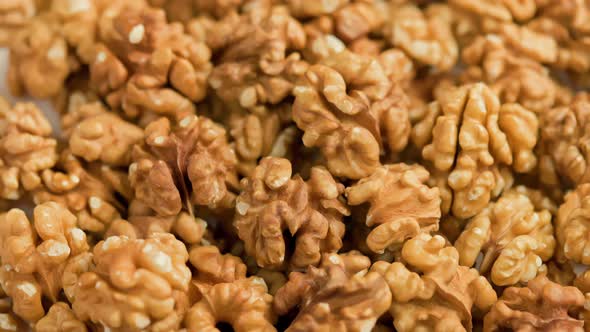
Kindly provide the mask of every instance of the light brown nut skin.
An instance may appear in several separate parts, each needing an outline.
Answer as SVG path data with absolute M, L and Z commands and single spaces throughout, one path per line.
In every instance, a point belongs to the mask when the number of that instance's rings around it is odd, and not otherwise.
M 576 287 L 565 287 L 550 281 L 544 276 L 539 276 L 529 282 L 527 287 L 511 287 L 505 290 L 502 295 L 485 317 L 483 330 L 486 332 L 499 331 L 503 328 L 508 328 L 514 331 L 583 331 L 584 322 L 571 316 L 568 312 L 582 309 L 584 302 L 584 295 Z
M 380 260 L 372 266 L 370 270 L 381 274 L 388 284 L 393 296 L 390 312 L 394 319 L 394 325 L 397 331 L 414 331 L 420 329 L 438 331 L 470 331 L 472 327 L 472 311 L 476 308 L 482 312 L 487 312 L 497 299 L 497 295 L 485 278 L 479 275 L 477 270 L 458 265 L 458 253 L 454 247 L 446 246 L 445 240 L 439 235 L 431 236 L 424 233 L 406 242 L 402 250 L 402 259 L 406 265 L 399 262 L 389 263 Z
M 379 156 L 382 147 L 387 145 L 390 150 L 397 152 L 404 148 L 410 133 L 410 127 L 407 109 L 409 102 L 404 94 L 386 75 L 379 61 L 372 57 L 359 55 L 345 50 L 327 57 L 319 64 L 310 67 L 303 78 L 293 90 L 295 97 L 293 108 L 293 119 L 304 134 L 302 140 L 306 147 L 319 147 L 325 159 L 328 169 L 336 176 L 358 179 L 369 175 L 380 165 Z
M 406 52 L 411 58 L 422 64 L 433 66 L 440 70 L 445 71 L 449 70 L 454 66 L 457 61 L 459 53 L 458 45 L 453 35 L 450 16 L 450 10 L 447 6 L 441 5 L 432 5 L 423 11 L 413 4 L 399 5 L 392 4 L 388 18 L 383 29 L 384 36 L 387 42 L 392 45 L 400 48 Z
M 61 275 L 69 258 L 89 250 L 85 232 L 76 227 L 77 218 L 62 206 L 54 202 L 49 202 L 37 206 L 34 210 L 34 220 L 31 224 L 22 210 L 13 209 L 0 216 L 0 252 L 3 266 L 0 275 L 2 287 L 13 300 L 13 311 L 27 322 L 35 322 L 45 314 L 41 301 L 43 297 L 55 302 L 62 288 Z
M 287 283 L 277 291 L 274 302 L 274 309 L 279 314 L 284 314 L 297 305 L 301 310 L 286 331 L 363 331 L 370 330 L 375 325 L 376 321 L 389 307 L 391 303 L 391 294 L 384 279 L 378 273 L 366 271 L 370 263 L 369 259 L 357 253 L 352 252 L 344 255 L 330 254 L 325 254 L 319 267 L 309 266 L 305 273 L 297 272 L 291 272 Z
M 166 118 L 151 122 L 145 130 L 145 141 L 140 145 L 136 145 L 132 153 L 133 163 L 129 168 L 129 180 L 135 191 L 135 198 L 151 207 L 159 216 L 176 216 L 183 208 L 192 213 L 192 204 L 213 207 L 226 204 L 227 198 L 231 196 L 228 187 L 236 182 L 235 168 L 236 156 L 226 140 L 224 128 L 205 117 L 190 115 L 173 124 Z M 190 185 L 184 181 L 190 180 Z M 190 193 L 188 188 L 193 188 Z
M 414 237 L 423 232 L 427 233 L 438 230 L 438 222 L 441 215 L 440 206 L 441 202 L 438 188 L 430 188 L 424 184 L 428 179 L 429 175 L 425 168 L 420 166 L 401 164 L 393 164 L 379 167 L 371 176 L 362 179 L 352 186 L 346 189 L 347 202 L 351 205 L 359 205 L 367 202 L 371 205 L 366 217 L 366 225 L 374 228 L 367 237 L 366 241 L 369 248 L 376 253 L 383 253 L 389 246 L 402 244 L 406 239 Z
M 199 246 L 192 248 L 189 252 L 189 262 L 197 269 L 197 273 L 194 279 L 201 283 L 215 284 L 220 283 L 229 283 L 246 278 L 246 265 L 242 263 L 241 259 L 230 254 L 226 254 L 222 255 L 217 247 L 209 245 L 210 246 Z
M 322 253 L 336 251 L 341 248 L 344 231 L 343 216 L 349 214 L 348 207 L 342 202 L 343 185 L 335 181 L 331 174 L 323 167 L 312 167 L 310 180 L 305 181 L 298 175 L 291 177 L 292 171 L 289 160 L 281 158 L 267 157 L 262 159 L 252 176 L 241 181 L 243 190 L 236 200 L 236 213 L 234 223 L 240 238 L 244 241 L 247 254 L 255 258 L 258 266 L 265 268 L 284 269 L 290 266 L 294 268 L 303 268 L 310 264 L 314 265 L 319 263 Z M 291 257 L 287 256 L 286 248 L 290 245 L 287 239 L 283 237 L 283 231 L 288 231 L 295 243 L 295 247 Z
M 559 247 L 558 256 L 561 260 L 569 259 L 576 263 L 583 264 L 590 264 L 590 244 L 587 237 L 588 227 L 588 210 L 590 207 L 590 184 L 582 184 L 565 196 L 565 201 L 559 208 L 556 221 L 556 235 Z
M 87 332 L 88 330 L 84 324 L 76 318 L 69 305 L 63 302 L 58 302 L 53 304 L 46 315 L 35 324 L 35 331 L 40 332 Z
M 34 0 L 9 0 L 3 2 L 0 6 L 0 44 L 4 47 L 10 45 L 13 39 L 14 34 L 25 27 L 28 22 L 35 14 L 36 8 Z
M 430 105 L 427 116 L 419 123 L 414 126 L 413 138 L 419 146 L 423 146 L 422 153 L 423 158 L 432 162 L 439 173 L 435 177 L 447 176 L 447 184 L 452 192 L 452 201 L 449 206 L 453 215 L 459 218 L 470 218 L 486 207 L 491 198 L 500 194 L 504 188 L 498 186 L 508 184 L 502 175 L 501 166 L 508 165 L 518 172 L 522 173 L 531 172 L 536 165 L 537 160 L 533 150 L 537 142 L 538 120 L 534 113 L 517 104 L 505 104 L 501 105 L 496 95 L 483 83 L 446 88 L 437 94 L 437 102 Z
M 67 268 L 69 281 L 73 285 L 70 289 L 70 299 L 74 313 L 81 321 L 99 323 L 113 330 L 130 331 L 170 331 L 178 328 L 188 307 L 188 291 L 191 273 L 186 264 L 188 254 L 183 243 L 177 240 L 170 234 L 155 234 L 144 240 L 132 239 L 122 236 L 113 236 L 97 244 L 93 249 L 92 264 L 86 259 L 75 262 Z
M 533 17 L 537 9 L 537 1 L 533 0 L 518 1 L 512 0 L 495 1 L 493 0 L 479 0 L 475 1 L 463 0 L 451 0 L 450 4 L 457 8 L 468 12 L 476 16 L 488 17 L 500 21 L 524 21 Z
M 25 191 L 33 190 L 41 184 L 41 172 L 54 166 L 57 161 L 56 147 L 57 141 L 50 137 L 52 131 L 50 123 L 36 106 L 30 103 L 18 103 L 12 108 L 6 100 L 0 97 L 0 198 L 11 200 L 19 199 Z
M 82 158 L 89 162 L 97 161 L 98 160 L 112 166 L 128 166 L 131 161 L 131 150 L 134 144 L 139 143 L 143 138 L 143 130 L 133 124 L 122 119 L 114 113 L 109 112 L 98 102 L 84 104 L 73 110 L 62 118 L 62 128 L 69 141 L 69 147 L 73 154 Z
M 542 263 L 552 257 L 556 245 L 551 220 L 551 213 L 547 210 L 537 210 L 526 194 L 515 190 L 510 190 L 502 195 L 497 202 L 492 203 L 469 221 L 464 230 L 455 242 L 455 246 L 460 254 L 460 264 L 467 266 L 473 266 L 479 253 L 483 253 L 483 260 L 479 268 L 481 274 L 490 272 L 492 280 L 496 285 L 505 286 L 531 281 L 543 267 Z

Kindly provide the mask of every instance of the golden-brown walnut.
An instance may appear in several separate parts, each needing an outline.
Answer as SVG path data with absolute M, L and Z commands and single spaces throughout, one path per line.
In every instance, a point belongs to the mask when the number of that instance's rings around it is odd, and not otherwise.
M 489 332 L 502 330 L 505 328 L 514 331 L 583 331 L 584 322 L 569 315 L 569 311 L 582 309 L 584 302 L 584 295 L 576 287 L 565 287 L 548 280 L 546 276 L 539 276 L 529 282 L 527 287 L 511 287 L 505 290 L 502 295 L 485 317 L 483 331 Z
M 550 62 L 554 60 L 550 54 L 552 49 L 556 52 L 556 48 L 552 39 L 531 31 L 524 27 L 520 28 L 510 25 L 505 25 L 500 35 L 494 34 L 489 34 L 475 38 L 472 43 L 466 46 L 462 52 L 462 60 L 469 65 L 462 77 L 463 82 L 470 82 L 485 81 L 499 97 L 502 103 L 519 103 L 523 106 L 538 113 L 544 112 L 555 104 L 557 100 L 557 87 L 549 75 L 548 70 L 538 62 Z M 543 45 L 539 48 L 529 45 L 529 43 Z
M 188 257 L 185 245 L 170 234 L 154 234 L 144 240 L 130 239 L 124 236 L 112 236 L 100 242 L 94 247 L 92 256 L 72 261 L 64 275 L 67 284 L 72 285 L 66 293 L 72 304 L 72 308 L 77 317 L 84 322 L 88 321 L 102 324 L 105 328 L 129 331 L 170 331 L 178 328 L 188 307 L 188 291 L 191 273 L 186 264 Z
M 47 169 L 42 172 L 42 186 L 33 192 L 33 198 L 36 204 L 50 201 L 54 201 L 63 205 L 76 215 L 79 227 L 87 231 L 103 234 L 113 221 L 121 217 L 120 213 L 124 212 L 124 205 L 116 196 L 120 195 L 129 200 L 131 194 L 126 174 L 115 170 L 105 165 L 100 166 L 95 164 L 85 168 L 80 161 L 66 149 L 60 154 L 59 170 Z
M 197 244 L 202 242 L 207 231 L 207 224 L 203 219 L 192 216 L 185 212 L 181 212 L 177 215 L 164 217 L 162 216 L 140 215 L 133 215 L 129 216 L 129 223 L 126 227 L 131 226 L 134 229 L 130 232 L 141 239 L 155 233 L 172 233 L 187 244 Z M 120 236 L 128 233 L 123 229 L 123 233 L 119 232 Z M 126 226 L 120 224 L 117 226 Z
M 448 2 L 453 6 L 465 11 L 481 19 L 485 17 L 500 21 L 525 21 L 533 17 L 537 9 L 537 3 L 542 1 L 530 0 L 503 0 L 499 1 L 495 0 L 479 0 L 475 1 L 469 0 L 452 0 Z
M 277 291 L 274 301 L 274 310 L 280 315 L 284 315 L 297 306 L 299 310 L 297 316 L 286 331 L 341 331 L 358 332 L 371 330 L 380 316 L 387 311 L 391 303 L 391 293 L 383 277 L 376 273 L 366 271 L 370 263 L 368 258 L 353 252 L 345 254 L 325 254 L 319 267 L 309 266 L 305 273 L 297 272 L 291 272 L 287 283 Z
M 261 160 L 251 177 L 242 180 L 243 191 L 236 200 L 236 216 L 234 222 L 238 235 L 245 243 L 246 254 L 254 257 L 259 267 L 274 268 L 285 268 L 285 262 L 295 268 L 302 268 L 308 265 L 319 263 L 322 253 L 334 252 L 341 248 L 344 231 L 342 217 L 349 214 L 348 208 L 343 201 L 344 186 L 336 181 L 324 167 L 312 167 L 310 179 L 305 181 L 298 175 L 292 176 L 292 169 L 289 160 L 280 158 L 266 157 Z M 287 256 L 290 243 L 294 241 L 294 249 L 290 257 Z M 286 230 L 292 239 L 282 235 Z
M 366 2 L 360 1 L 358 2 L 353 2 L 342 7 L 333 14 L 334 24 L 334 31 L 337 37 L 338 37 L 347 44 L 359 39 L 367 36 L 372 32 L 376 32 L 377 29 L 381 27 L 384 21 L 383 15 L 379 12 L 379 8 L 371 2 Z
M 176 216 L 183 208 L 192 214 L 193 204 L 211 207 L 228 205 L 228 197 L 232 196 L 228 188 L 237 181 L 235 173 L 236 158 L 233 150 L 227 143 L 225 129 L 207 118 L 190 115 L 173 124 L 165 117 L 152 122 L 145 128 L 145 142 L 134 147 L 132 154 L 133 162 L 129 168 L 129 177 L 131 185 L 134 189 L 136 199 L 151 207 L 159 216 Z
M 10 50 L 10 62 L 7 74 L 7 83 L 12 95 L 20 95 L 27 94 L 39 98 L 45 98 L 57 95 L 63 88 L 66 79 L 70 73 L 76 69 L 76 61 L 70 58 L 67 42 L 61 34 L 61 26 L 57 16 L 49 12 L 35 17 L 22 29 L 16 32 L 12 38 Z
M 557 241 L 559 246 L 559 254 L 558 258 L 565 259 L 569 259 L 575 262 L 587 265 L 590 264 L 590 243 L 587 236 L 590 226 L 589 212 L 590 210 L 590 184 L 582 184 L 565 196 L 564 202 L 559 208 L 555 224 Z
M 371 176 L 362 179 L 352 186 L 346 189 L 347 202 L 351 205 L 358 205 L 369 202 L 370 208 L 366 217 L 366 225 L 374 228 L 368 235 L 366 241 L 369 248 L 376 253 L 383 253 L 385 249 L 402 244 L 406 240 L 414 237 L 423 232 L 428 233 L 438 230 L 438 224 L 441 214 L 440 206 L 441 202 L 438 188 L 431 188 L 424 184 L 428 180 L 429 174 L 421 165 L 407 165 L 402 163 L 383 166 L 377 169 Z
M 394 153 L 404 149 L 410 134 L 410 126 L 408 114 L 409 99 L 395 82 L 390 81 L 379 61 L 374 57 L 358 55 L 347 50 L 343 50 L 324 59 L 321 64 L 311 66 L 294 90 L 295 99 L 293 107 L 293 118 L 299 128 L 304 131 L 303 142 L 305 146 L 320 148 L 329 170 L 336 176 L 358 179 L 369 175 L 380 165 L 379 158 L 381 147 L 386 146 Z
M 387 22 L 384 27 L 384 36 L 388 43 L 402 49 L 412 58 L 422 64 L 433 66 L 440 70 L 445 71 L 452 69 L 457 61 L 459 53 L 459 49 L 451 28 L 452 23 L 451 14 L 451 10 L 445 5 L 431 5 L 423 11 L 413 4 L 408 4 L 401 6 L 392 4 Z
M 221 322 L 229 324 L 235 332 L 241 332 L 251 331 L 270 332 L 277 331 L 273 326 L 276 318 L 272 310 L 272 295 L 268 294 L 266 285 L 263 279 L 258 277 L 236 279 L 232 282 L 222 282 L 211 285 L 203 284 L 197 284 L 201 298 L 187 312 L 184 322 L 187 332 L 210 331 L 217 331 L 216 324 Z
M 554 108 L 543 112 L 541 116 L 541 144 L 542 150 L 539 165 L 540 179 L 542 183 L 551 186 L 559 187 L 562 180 L 566 186 L 590 182 L 590 168 L 587 164 L 588 156 L 588 146 L 590 138 L 590 101 L 587 94 L 582 93 L 575 96 L 571 104 Z
M 427 114 L 413 129 L 414 142 L 422 149 L 422 156 L 433 163 L 434 168 L 441 173 L 434 172 L 436 177 L 447 177 L 446 183 L 452 192 L 451 210 L 454 216 L 461 218 L 472 217 L 486 207 L 491 198 L 502 192 L 505 188 L 499 187 L 509 183 L 503 176 L 502 165 L 510 165 L 516 172 L 525 173 L 533 170 L 537 162 L 533 149 L 537 142 L 538 121 L 536 115 L 518 104 L 500 104 L 497 96 L 483 83 L 458 87 L 446 87 L 437 96 L 437 101 L 428 106 Z
M 285 6 L 273 6 L 267 14 L 256 10 L 248 12 L 236 19 L 232 17 L 216 24 L 231 24 L 233 29 L 226 29 L 214 27 L 207 38 L 216 40 L 209 42 L 219 62 L 212 71 L 209 80 L 209 85 L 215 93 L 229 108 L 234 107 L 252 110 L 263 105 L 276 105 L 289 96 L 297 79 L 302 76 L 307 68 L 307 64 L 301 60 L 301 55 L 293 51 L 302 49 L 306 43 L 306 37 L 300 22 L 291 17 Z
M 8 0 L 2 2 L 0 5 L 0 45 L 4 47 L 9 45 L 13 41 L 13 37 L 19 30 L 24 29 L 31 18 L 35 15 L 36 9 L 34 0 Z
M 459 254 L 453 246 L 446 246 L 446 241 L 439 235 L 432 236 L 423 233 L 417 237 L 406 242 L 402 250 L 402 259 L 412 270 L 400 262 L 390 263 L 382 261 L 376 262 L 370 270 L 380 274 L 386 279 L 393 296 L 393 301 L 389 312 L 393 315 L 395 329 L 401 332 L 418 330 L 447 331 L 470 331 L 472 326 L 472 311 L 476 308 L 482 312 L 486 312 L 498 298 L 488 281 L 475 270 L 458 264 Z
M 202 100 L 206 94 L 206 81 L 211 68 L 210 58 L 211 53 L 208 47 L 184 32 L 181 23 L 167 23 L 164 11 L 146 6 L 140 1 L 130 2 L 114 2 L 103 11 L 99 21 L 98 31 L 102 42 L 94 45 L 89 65 L 90 71 L 91 85 L 107 102 L 113 109 L 122 109 L 127 116 L 135 117 L 147 112 L 174 117 L 178 119 L 195 112 L 194 102 Z
M 18 209 L 13 209 L 0 216 L 0 253 L 3 266 L 0 272 L 1 285 L 4 290 L 13 300 L 13 311 L 27 322 L 34 322 L 42 318 L 45 312 L 41 302 L 45 297 L 55 303 L 62 288 L 61 277 L 68 260 L 72 257 L 88 250 L 89 246 L 84 232 L 76 226 L 76 217 L 63 207 L 54 201 L 35 206 L 34 213 L 34 220 L 31 224 L 23 211 Z
M 455 243 L 460 259 L 460 264 L 466 266 L 473 266 L 480 252 L 484 255 L 479 269 L 480 273 L 485 274 L 490 273 L 492 281 L 497 285 L 503 286 L 512 285 L 522 282 L 526 283 L 536 277 L 544 262 L 551 258 L 556 245 L 551 220 L 551 213 L 547 210 L 537 210 L 526 194 L 515 190 L 511 190 L 502 194 L 498 201 L 490 204 L 470 220 L 466 227 Z
M 134 144 L 138 143 L 143 137 L 143 130 L 135 125 L 124 120 L 115 114 L 107 111 L 99 102 L 94 102 L 81 105 L 62 117 L 62 128 L 66 137 L 69 141 L 69 147 L 73 155 L 81 157 L 90 162 L 99 160 L 106 164 L 113 166 L 129 166 L 131 159 L 131 150 Z
M 347 0 L 330 0 L 326 1 L 300 0 L 288 0 L 289 9 L 293 16 L 298 18 L 302 18 L 317 17 L 331 14 L 343 6 L 350 2 Z
M 218 248 L 214 246 L 193 247 L 190 251 L 190 261 L 196 270 L 193 281 L 197 289 L 197 301 L 187 312 L 184 323 L 189 332 L 206 331 L 218 331 L 215 327 L 217 323 L 226 323 L 232 326 L 234 331 L 276 331 L 273 326 L 276 319 L 271 307 L 273 297 L 269 294 L 264 280 L 259 277 L 246 278 L 246 265 L 237 257 L 230 254 L 221 254 Z
M 86 332 L 88 331 L 86 327 L 75 315 L 72 311 L 69 305 L 63 302 L 58 302 L 53 304 L 45 316 L 35 324 L 35 332 Z
M 0 198 L 14 200 L 20 198 L 24 191 L 33 190 L 41 184 L 41 172 L 54 166 L 57 161 L 56 147 L 57 143 L 55 139 L 51 138 L 52 129 L 50 124 L 41 111 L 33 103 L 18 103 L 12 108 L 4 98 L 0 97 Z
M 28 326 L 11 311 L 11 298 L 7 297 L 3 290 L 0 287 L 0 296 L 3 298 L 0 298 L 0 332 L 28 331 Z

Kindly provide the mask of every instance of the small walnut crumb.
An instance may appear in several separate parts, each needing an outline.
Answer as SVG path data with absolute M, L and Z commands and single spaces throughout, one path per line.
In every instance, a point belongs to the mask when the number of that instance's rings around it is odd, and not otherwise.
M 298 175 L 293 176 L 290 161 L 281 158 L 265 157 L 249 178 L 242 180 L 243 191 L 236 200 L 236 214 L 234 222 L 239 237 L 244 241 L 247 254 L 254 257 L 259 267 L 274 268 L 286 268 L 285 263 L 301 269 L 310 264 L 315 265 L 320 261 L 321 253 L 334 252 L 341 248 L 344 231 L 343 216 L 350 213 L 342 200 L 343 185 L 337 182 L 324 167 L 312 167 L 310 180 L 305 181 Z M 295 246 L 290 258 L 286 249 L 291 245 L 283 235 L 283 231 L 288 231 Z
M 346 189 L 346 197 L 350 205 L 359 205 L 369 201 L 370 207 L 365 220 L 368 227 L 374 227 L 367 237 L 366 241 L 369 248 L 376 253 L 383 253 L 385 249 L 393 245 L 398 245 L 422 232 L 428 233 L 438 230 L 438 224 L 441 213 L 440 208 L 441 203 L 438 188 L 430 188 L 424 184 L 428 179 L 429 174 L 423 167 L 415 165 L 394 164 L 380 167 L 370 176 L 362 179 L 352 186 Z
M 124 236 L 112 236 L 100 242 L 94 247 L 92 256 L 73 261 L 66 269 L 68 273 L 64 274 L 71 286 L 68 293 L 74 313 L 81 321 L 99 323 L 109 329 L 163 331 L 170 331 L 178 328 L 188 307 L 188 291 L 191 273 L 186 264 L 188 254 L 183 243 L 177 240 L 170 234 L 154 234 L 144 240 L 131 239 Z
M 13 311 L 27 322 L 37 322 L 45 313 L 41 300 L 45 297 L 52 301 L 56 301 L 62 288 L 61 276 L 68 261 L 74 256 L 90 250 L 85 234 L 76 227 L 76 217 L 62 206 L 54 202 L 48 202 L 34 207 L 34 222 L 30 223 L 23 211 L 18 209 L 13 209 L 4 214 L 0 215 L 0 255 L 3 264 L 0 273 L 0 282 L 2 287 L 13 300 Z
M 498 331 L 506 328 L 516 331 L 542 330 L 547 331 L 583 331 L 584 321 L 572 317 L 569 312 L 582 309 L 585 300 L 583 294 L 576 287 L 565 287 L 548 280 L 546 276 L 539 276 L 528 282 L 527 287 L 511 287 L 505 290 L 499 299 L 484 318 L 484 331 Z
M 537 159 L 532 150 L 536 145 L 539 122 L 535 114 L 517 104 L 505 104 L 501 105 L 496 95 L 483 83 L 458 87 L 445 87 L 437 95 L 437 101 L 429 107 L 430 114 L 414 127 L 414 139 L 423 146 L 422 153 L 423 158 L 433 162 L 435 169 L 440 172 L 437 176 L 447 176 L 446 184 L 452 191 L 451 210 L 454 216 L 461 218 L 470 218 L 486 207 L 491 198 L 503 191 L 500 165 L 509 165 L 519 173 L 531 172 L 537 164 Z
M 227 186 L 235 185 L 237 181 L 235 173 L 236 158 L 233 150 L 227 143 L 224 128 L 205 117 L 189 116 L 172 125 L 166 117 L 152 122 L 146 127 L 144 143 L 135 145 L 132 154 L 133 163 L 129 166 L 129 180 L 135 191 L 135 197 L 150 207 L 161 216 L 176 216 L 183 208 L 192 214 L 193 204 L 212 207 L 227 204 L 227 198 L 232 195 Z
M 63 302 L 58 302 L 53 304 L 45 316 L 36 323 L 35 327 L 35 331 L 40 332 L 86 332 L 88 331 L 86 327 L 73 313 L 69 305 Z
M 354 332 L 369 331 L 374 327 L 377 320 L 390 307 L 392 295 L 383 277 L 376 272 L 366 272 L 370 263 L 369 259 L 355 252 L 345 254 L 324 254 L 321 263 L 318 268 L 309 265 L 305 272 L 291 272 L 287 283 L 277 291 L 274 301 L 274 310 L 279 314 L 285 314 L 295 307 L 299 306 L 299 312 L 286 331 L 347 331 Z
M 17 200 L 27 191 L 33 190 L 41 184 L 41 172 L 54 166 L 57 161 L 56 147 L 57 143 L 55 139 L 51 138 L 52 129 L 50 124 L 41 111 L 33 103 L 18 103 L 11 108 L 4 98 L 0 97 L 0 198 L 11 200 Z
M 456 241 L 455 246 L 459 252 L 461 265 L 473 266 L 480 252 L 483 253 L 483 259 L 479 267 L 480 274 L 491 273 L 491 280 L 496 284 L 502 286 L 514 285 L 520 282 L 527 282 L 535 277 L 542 267 L 543 262 L 552 257 L 556 245 L 551 220 L 551 213 L 547 210 L 537 210 L 527 195 L 517 190 L 511 190 L 501 195 L 496 203 L 491 203 L 469 221 L 465 229 Z
M 379 260 L 371 267 L 371 271 L 377 272 L 385 278 L 393 296 L 393 300 L 390 311 L 393 317 L 396 330 L 402 332 L 420 330 L 453 331 L 470 331 L 472 327 L 472 310 L 476 308 L 482 312 L 487 312 L 497 299 L 497 295 L 487 280 L 474 269 L 459 265 L 459 254 L 454 247 L 446 245 L 446 241 L 439 235 L 432 236 L 423 233 L 405 243 L 402 250 L 402 259 L 406 265 L 400 262 L 388 263 Z

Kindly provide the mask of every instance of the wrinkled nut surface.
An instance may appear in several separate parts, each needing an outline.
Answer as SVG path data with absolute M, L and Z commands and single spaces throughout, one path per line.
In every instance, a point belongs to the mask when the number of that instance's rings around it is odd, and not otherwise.
M 11 200 L 19 199 L 23 195 L 23 191 L 33 190 L 41 184 L 41 172 L 54 166 L 57 161 L 56 147 L 57 143 L 55 139 L 51 138 L 52 129 L 48 120 L 33 103 L 18 103 L 12 108 L 5 99 L 0 97 L 0 198 Z
M 35 327 L 35 331 L 42 332 L 87 332 L 88 330 L 85 324 L 76 317 L 69 306 L 69 305 L 63 302 L 58 302 L 53 304 L 45 316 L 36 323 Z
M 483 259 L 479 267 L 480 273 L 484 274 L 490 272 L 492 281 L 496 284 L 502 286 L 512 285 L 522 282 L 526 283 L 536 277 L 544 262 L 552 256 L 556 245 L 551 220 L 551 213 L 547 210 L 537 210 L 526 194 L 515 190 L 511 190 L 501 195 L 496 203 L 491 203 L 483 210 L 471 219 L 455 243 L 460 259 L 460 265 L 473 266 L 479 253 L 483 253 Z
M 9 1 L 4 1 L 0 6 L 0 45 L 5 46 L 9 46 L 12 41 L 12 35 L 19 30 L 24 28 L 30 19 L 35 14 L 36 8 L 34 0 L 13 0 Z
M 299 307 L 299 312 L 286 331 L 323 331 L 330 330 L 358 332 L 372 329 L 378 319 L 389 307 L 391 303 L 391 293 L 383 277 L 374 272 L 367 272 L 370 262 L 368 258 L 357 253 L 352 252 L 345 254 L 325 254 L 318 268 L 309 265 L 305 272 L 291 272 L 287 283 L 277 291 L 274 301 L 274 309 L 279 314 L 285 314 L 295 307 Z
M 556 236 L 559 246 L 559 250 L 562 255 L 562 259 L 569 259 L 576 263 L 585 264 L 590 264 L 590 243 L 587 236 L 589 225 L 589 218 L 588 211 L 590 208 L 590 184 L 583 184 L 578 186 L 575 190 L 569 193 L 565 197 L 565 201 L 560 207 L 557 215 L 555 227 Z
M 454 216 L 461 218 L 472 217 L 485 208 L 495 193 L 503 191 L 496 186 L 500 184 L 499 165 L 511 165 L 516 172 L 525 173 L 533 170 L 537 162 L 533 149 L 537 143 L 538 119 L 534 113 L 517 104 L 505 104 L 501 105 L 496 95 L 483 83 L 447 88 L 437 96 L 437 101 L 429 106 L 426 116 L 413 129 L 413 137 L 416 144 L 422 148 L 422 157 L 433 163 L 435 169 L 447 175 L 447 185 L 452 191 L 451 210 Z
M 378 59 L 368 56 L 357 55 L 347 50 L 343 50 L 328 57 L 319 64 L 311 66 L 294 88 L 293 118 L 299 128 L 304 131 L 303 144 L 308 147 L 318 147 L 326 160 L 328 169 L 336 176 L 358 179 L 369 175 L 380 165 L 379 156 L 382 147 L 386 145 L 394 152 L 402 150 L 405 146 L 410 134 L 410 127 L 407 109 L 409 101 L 404 93 L 386 75 Z
M 131 150 L 134 145 L 143 139 L 143 130 L 131 123 L 125 121 L 113 113 L 109 112 L 98 102 L 94 102 L 81 105 L 67 114 L 62 119 L 62 127 L 66 135 L 69 139 L 69 147 L 73 155 L 80 157 L 89 162 L 100 160 L 106 164 L 114 166 L 128 166 L 131 161 Z
M 441 201 L 438 188 L 431 188 L 424 184 L 430 175 L 422 166 L 399 164 L 380 166 L 371 176 L 362 179 L 352 186 L 346 189 L 347 202 L 351 205 L 358 205 L 368 202 L 370 207 L 366 217 L 366 225 L 373 228 L 366 238 L 367 245 L 373 252 L 382 253 L 390 246 L 402 244 L 406 240 L 414 237 L 421 233 L 429 233 L 438 230 L 438 224 L 441 213 L 440 208 Z
M 583 331 L 584 321 L 571 316 L 569 312 L 582 309 L 585 299 L 581 291 L 574 287 L 565 287 L 550 281 L 544 276 L 539 276 L 528 282 L 527 287 L 511 287 L 505 290 L 499 299 L 484 318 L 484 331 L 498 331 L 505 327 L 517 331 L 535 330 L 556 331 Z
M 94 246 L 93 255 L 81 260 L 73 260 L 66 270 L 70 273 L 64 273 L 69 285 L 72 285 L 67 293 L 75 315 L 82 321 L 99 323 L 108 328 L 124 330 L 169 331 L 179 327 L 189 304 L 187 294 L 192 273 L 186 265 L 188 254 L 183 243 L 177 240 L 170 234 L 155 234 L 145 239 L 131 239 L 124 236 L 112 236 Z
M 44 316 L 45 312 L 41 302 L 44 297 L 55 302 L 62 288 L 61 276 L 68 261 L 75 256 L 89 250 L 86 235 L 82 230 L 76 227 L 76 217 L 65 208 L 54 202 L 48 202 L 35 207 L 33 223 L 29 222 L 23 210 L 13 209 L 4 214 L 0 215 L 0 252 L 2 263 L 2 268 L 0 272 L 0 283 L 7 295 L 11 297 L 13 302 L 12 307 L 15 313 L 28 322 L 35 322 Z
M 183 209 L 192 213 L 192 204 L 214 207 L 228 203 L 223 200 L 231 195 L 228 188 L 228 184 L 234 183 L 236 158 L 234 152 L 227 143 L 225 129 L 207 118 L 190 115 L 173 124 L 165 117 L 150 123 L 146 128 L 144 142 L 135 146 L 132 152 L 133 163 L 129 166 L 129 180 L 134 189 L 136 198 L 152 208 L 160 216 L 174 216 Z
M 341 217 L 350 214 L 342 199 L 344 186 L 335 180 L 324 167 L 312 167 L 310 179 L 305 181 L 298 175 L 292 176 L 291 163 L 287 159 L 267 157 L 262 159 L 251 177 L 242 180 L 243 191 L 236 200 L 236 213 L 234 223 L 240 238 L 244 241 L 246 253 L 255 258 L 259 267 L 281 269 L 286 268 L 285 263 L 297 268 L 302 268 L 319 263 L 322 253 L 335 252 L 341 248 L 345 228 Z M 290 257 L 286 256 L 290 245 L 295 245 Z M 288 232 L 286 237 L 282 232 Z
M 403 247 L 401 255 L 404 263 L 398 262 L 390 263 L 379 261 L 372 265 L 371 270 L 383 276 L 390 288 L 393 298 L 390 310 L 394 320 L 394 325 L 397 331 L 433 330 L 438 331 L 470 331 L 472 327 L 472 311 L 475 307 L 482 312 L 487 312 L 497 299 L 497 295 L 487 280 L 474 269 L 459 265 L 459 254 L 454 247 L 446 245 L 445 239 L 438 235 L 433 236 L 422 233 L 415 238 L 407 241 Z

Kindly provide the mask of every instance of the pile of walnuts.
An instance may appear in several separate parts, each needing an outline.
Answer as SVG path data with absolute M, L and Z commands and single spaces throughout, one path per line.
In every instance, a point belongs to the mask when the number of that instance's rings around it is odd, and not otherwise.
M 50 100 L 54 114 L 50 117 L 31 102 L 10 103 L 0 96 L 0 331 L 72 332 L 331 331 L 337 332 L 398 331 L 590 331 L 590 92 L 590 32 L 590 2 L 581 0 L 96 0 L 0 0 L 0 43 L 10 54 L 5 80 L 12 96 Z

